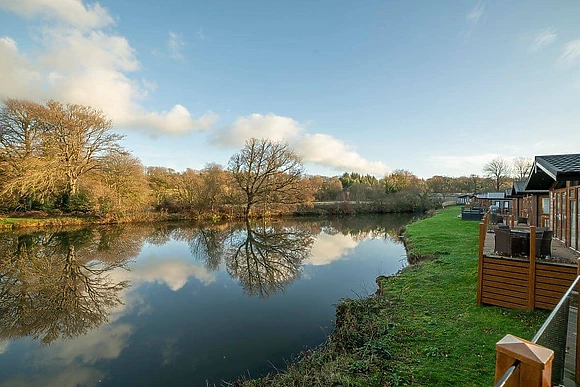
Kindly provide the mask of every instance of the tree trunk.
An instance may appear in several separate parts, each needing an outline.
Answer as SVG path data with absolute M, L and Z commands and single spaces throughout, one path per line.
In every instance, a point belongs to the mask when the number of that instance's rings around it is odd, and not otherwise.
M 245 210 L 245 217 L 247 220 L 250 216 L 250 215 L 252 204 L 249 200 L 248 202 Z
M 75 177 L 71 175 L 68 176 L 67 190 L 68 196 L 73 196 L 77 194 L 77 186 L 78 178 Z

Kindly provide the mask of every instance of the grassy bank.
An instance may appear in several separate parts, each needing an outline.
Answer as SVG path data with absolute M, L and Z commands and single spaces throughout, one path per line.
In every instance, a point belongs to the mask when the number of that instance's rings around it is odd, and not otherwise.
M 103 224 L 162 221 L 173 220 L 180 220 L 185 219 L 179 216 L 168 215 L 163 213 L 144 213 L 137 216 L 113 217 L 101 217 L 89 215 L 74 216 L 70 215 L 51 215 L 36 211 L 35 212 L 25 213 L 19 216 L 10 216 L 0 217 L 0 229 L 7 230 L 27 228 L 49 228 L 54 227 L 85 226 Z
M 478 307 L 476 303 L 478 222 L 461 221 L 457 217 L 460 208 L 451 207 L 430 218 L 409 225 L 407 231 L 409 255 L 430 258 L 406 269 L 400 276 L 377 279 L 380 288 L 376 295 L 363 299 L 345 300 L 337 306 L 337 318 L 335 330 L 323 346 L 303 354 L 290 365 L 286 371 L 260 379 L 237 382 L 236 385 L 253 386 L 412 386 L 489 386 L 493 381 L 495 362 L 495 343 L 507 333 L 530 339 L 548 315 L 544 311 L 524 312 L 494 307 Z
M 42 218 L 10 217 L 0 218 L 0 229 L 5 229 L 7 230 L 21 228 L 36 228 L 51 227 L 72 226 L 92 223 L 92 220 L 74 217 L 50 218 Z

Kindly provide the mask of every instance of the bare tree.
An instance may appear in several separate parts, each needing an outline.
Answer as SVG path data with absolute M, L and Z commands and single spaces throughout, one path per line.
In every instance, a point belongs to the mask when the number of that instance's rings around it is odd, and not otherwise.
M 512 162 L 512 168 L 513 174 L 515 179 L 520 180 L 525 179 L 528 175 L 533 164 L 532 160 L 522 157 L 515 157 Z
M 175 175 L 174 177 L 176 197 L 177 203 L 182 207 L 188 208 L 190 209 L 195 208 L 198 202 L 198 195 L 202 184 L 202 180 L 199 174 L 200 173 L 188 168 L 183 172 Z
M 126 152 L 113 152 L 108 154 L 103 159 L 101 164 L 94 175 L 98 182 L 93 182 L 90 188 L 94 196 L 104 208 L 116 209 L 116 212 L 124 213 L 131 210 L 141 209 L 150 201 L 150 190 L 144 168 L 139 159 Z M 103 187 L 100 191 L 100 195 L 95 192 L 97 187 Z
M 5 195 L 14 197 L 16 202 L 28 209 L 33 198 L 40 198 L 50 193 L 54 187 L 55 180 L 54 165 L 44 157 L 42 150 L 42 106 L 31 101 L 16 99 L 6 99 L 0 111 L 0 166 L 2 170 L 2 187 L 1 192 Z
M 496 191 L 499 191 L 507 182 L 511 173 L 511 168 L 509 162 L 504 159 L 500 157 L 497 157 L 492 160 L 484 165 L 483 170 L 484 174 L 489 178 L 493 179 Z
M 198 211 L 209 211 L 213 213 L 216 207 L 220 202 L 223 203 L 223 199 L 228 195 L 228 191 L 232 188 L 228 179 L 231 180 L 231 176 L 225 171 L 221 165 L 214 163 L 209 163 L 201 172 L 201 183 L 198 195 Z
M 245 142 L 245 146 L 241 151 L 230 158 L 228 169 L 232 174 L 237 184 L 244 193 L 246 198 L 246 204 L 245 217 L 249 217 L 253 206 L 258 203 L 267 203 L 274 199 L 280 203 L 295 203 L 297 197 L 300 193 L 300 185 L 301 177 L 304 171 L 300 158 L 289 147 L 287 143 L 275 142 L 270 140 L 253 138 Z
M 6 99 L 0 111 L 0 152 L 1 156 L 14 162 L 18 162 L 40 151 L 41 139 L 41 122 L 40 122 L 42 106 L 36 103 L 30 101 L 17 99 Z
M 124 136 L 111 132 L 112 122 L 108 120 L 102 111 L 86 106 L 74 104 L 63 104 L 56 101 L 48 101 L 44 110 L 43 124 L 45 128 L 45 146 L 47 151 L 58 159 L 66 179 L 65 200 L 77 194 L 79 178 L 100 165 L 104 156 L 121 149 L 118 142 Z

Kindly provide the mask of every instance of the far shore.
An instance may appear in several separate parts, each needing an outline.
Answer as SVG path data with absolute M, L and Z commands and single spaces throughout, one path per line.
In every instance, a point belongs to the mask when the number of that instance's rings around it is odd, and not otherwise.
M 180 212 L 172 213 L 156 211 L 144 212 L 116 217 L 108 216 L 104 217 L 95 215 L 78 213 L 74 214 L 58 213 L 58 214 L 39 211 L 34 211 L 8 214 L 0 217 L 0 229 L 7 230 L 25 228 L 40 228 L 128 223 L 177 221 L 193 221 L 215 223 L 224 221 L 239 220 L 243 219 L 243 212 L 230 209 L 212 213 L 204 213 Z M 379 203 L 364 201 L 359 202 L 353 201 L 335 201 L 333 202 L 315 202 L 310 204 L 274 207 L 265 212 L 256 211 L 254 218 L 270 218 L 296 216 L 316 217 L 333 216 L 349 216 L 359 214 L 404 213 L 410 213 L 414 211 L 396 211 L 391 208 L 387 208 Z

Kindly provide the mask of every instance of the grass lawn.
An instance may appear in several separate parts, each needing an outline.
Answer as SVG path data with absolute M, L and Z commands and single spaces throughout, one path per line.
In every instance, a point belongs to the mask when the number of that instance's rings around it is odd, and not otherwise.
M 433 217 L 416 222 L 407 227 L 409 254 L 431 258 L 408 268 L 400 275 L 379 280 L 380 288 L 378 295 L 354 300 L 343 300 L 337 307 L 337 325 L 327 342 L 319 348 L 303 354 L 288 366 L 286 371 L 260 379 L 243 381 L 235 384 L 250 386 L 490 386 L 493 382 L 495 363 L 495 343 L 508 333 L 530 340 L 548 315 L 545 311 L 525 312 L 489 306 L 481 307 L 476 306 L 478 223 L 458 219 L 459 207 L 450 207 Z
M 29 218 L 23 217 L 21 218 L 8 217 L 4 218 L 0 218 L 0 229 L 11 229 L 29 227 L 52 227 L 57 226 L 80 225 L 90 223 L 86 219 L 74 217 L 66 217 L 38 218 Z

